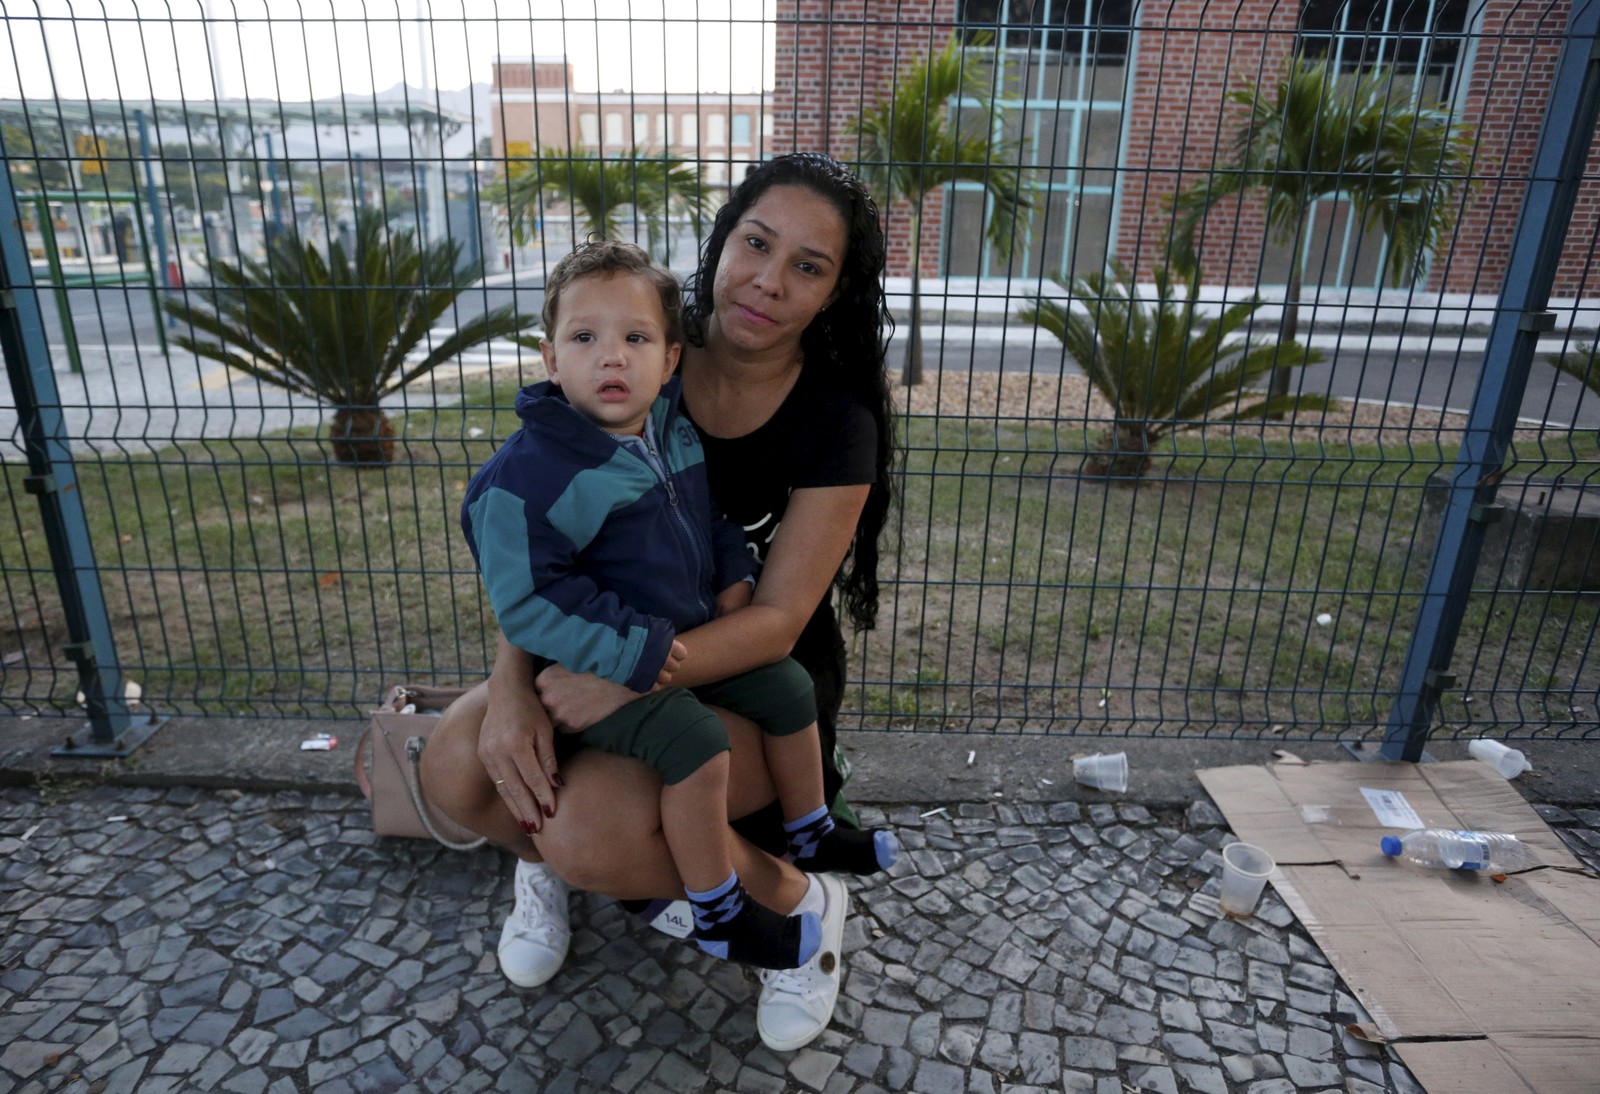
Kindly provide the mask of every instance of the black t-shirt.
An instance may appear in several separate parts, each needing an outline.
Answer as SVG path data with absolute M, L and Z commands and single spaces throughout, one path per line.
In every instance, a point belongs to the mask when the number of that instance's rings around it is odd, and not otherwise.
M 875 482 L 876 426 L 869 408 L 851 394 L 829 387 L 816 369 L 806 368 L 771 419 L 744 437 L 721 439 L 700 430 L 712 494 L 729 519 L 745 528 L 747 543 L 760 561 L 764 562 L 793 489 L 868 484 Z
M 786 510 L 789 493 L 802 488 L 871 484 L 876 480 L 877 427 L 869 407 L 856 396 L 830 385 L 820 369 L 807 367 L 771 419 L 750 433 L 736 438 L 717 438 L 700 430 L 713 497 L 730 520 L 744 528 L 748 547 L 763 563 Z M 825 769 L 825 793 L 831 802 L 840 780 L 832 762 L 836 719 L 842 700 L 846 653 L 830 596 L 825 596 L 795 645 L 792 655 L 810 673 L 816 686 Z

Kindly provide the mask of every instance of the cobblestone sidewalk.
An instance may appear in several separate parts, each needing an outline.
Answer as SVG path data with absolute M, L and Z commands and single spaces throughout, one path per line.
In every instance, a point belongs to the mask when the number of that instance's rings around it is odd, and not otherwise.
M 522 993 L 500 978 L 493 947 L 511 898 L 508 862 L 497 853 L 449 854 L 422 843 L 374 840 L 365 811 L 345 796 L 100 788 L 67 793 L 0 790 L 0 1086 L 25 1092 L 310 1091 L 806 1091 L 1033 1092 L 1414 1091 L 1405 1069 L 1342 1029 L 1362 1014 L 1279 900 L 1269 894 L 1257 918 L 1233 922 L 1217 914 L 1218 848 L 1230 838 L 1210 803 L 1158 814 L 1136 804 L 970 805 L 929 814 L 912 806 L 888 811 L 908 852 L 890 878 L 854 886 L 845 985 L 832 1027 L 806 1051 L 778 1055 L 761 1046 L 754 1027 L 755 977 L 641 926 L 599 897 L 574 898 L 574 949 L 565 970 L 547 987 Z M 1542 809 L 1594 867 L 1600 816 Z

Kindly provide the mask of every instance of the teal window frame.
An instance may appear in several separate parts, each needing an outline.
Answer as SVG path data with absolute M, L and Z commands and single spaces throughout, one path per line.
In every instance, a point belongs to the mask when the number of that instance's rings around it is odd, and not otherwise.
M 993 86 L 1007 87 L 1006 70 L 1017 65 L 1033 74 L 1026 96 L 996 96 L 996 115 L 1021 110 L 1032 175 L 1026 185 L 1034 200 L 1033 228 L 1008 260 L 1000 258 L 986 236 L 980 241 L 976 276 L 981 279 L 1021 277 L 1031 280 L 1071 276 L 1075 248 L 1063 244 L 1057 268 L 1027 273 L 1036 253 L 1049 247 L 1046 236 L 1075 239 L 1083 199 L 1091 196 L 1109 199 L 1105 255 L 1115 253 L 1127 134 L 1128 99 L 1133 81 L 1139 5 L 1133 5 L 1129 23 L 1101 26 L 1090 16 L 1101 9 L 1101 0 L 1051 0 L 1044 12 L 1030 11 L 1031 22 L 965 23 L 966 32 L 996 35 L 999 69 Z M 1111 165 L 1084 166 L 1085 122 L 1096 112 L 1116 115 L 1117 152 Z M 1122 78 L 1119 98 L 1095 97 L 1100 33 L 1128 35 L 1121 57 Z M 980 182 L 956 182 L 945 187 L 945 207 L 939 251 L 939 269 L 948 277 L 955 240 L 950 212 L 956 193 L 986 193 Z M 1075 71 L 1072 97 L 1045 94 L 1046 73 L 1053 67 L 1039 62 L 1047 58 L 1073 63 Z M 1071 115 L 1069 146 L 1064 155 L 1038 138 L 1043 133 L 1057 128 L 1063 112 Z M 1059 194 L 1072 195 L 1064 222 L 1048 220 L 1051 198 Z M 1111 171 L 1111 183 L 1084 182 L 1086 171 Z M 976 99 L 962 99 L 953 104 L 953 109 L 976 109 Z M 985 224 L 992 213 L 992 198 L 984 197 Z M 1049 45 L 1051 38 L 1062 44 L 1072 43 L 1070 50 Z M 1041 152 L 1053 162 L 1039 163 Z M 1075 13 L 1083 22 L 1070 22 Z

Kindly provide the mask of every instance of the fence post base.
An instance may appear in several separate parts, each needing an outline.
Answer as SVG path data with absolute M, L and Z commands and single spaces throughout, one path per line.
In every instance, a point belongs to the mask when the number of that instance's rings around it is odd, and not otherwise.
M 1368 741 L 1340 742 L 1342 748 L 1358 761 L 1365 763 L 1376 762 L 1390 762 L 1405 758 L 1386 754 L 1383 742 Z M 1424 749 L 1412 762 L 1431 763 L 1437 762 L 1437 758 Z
M 125 759 L 169 720 L 168 716 L 148 712 L 112 718 L 112 739 L 108 741 L 98 740 L 95 735 L 96 725 L 87 721 L 78 731 L 69 734 L 64 744 L 50 751 L 51 758 L 98 759 Z

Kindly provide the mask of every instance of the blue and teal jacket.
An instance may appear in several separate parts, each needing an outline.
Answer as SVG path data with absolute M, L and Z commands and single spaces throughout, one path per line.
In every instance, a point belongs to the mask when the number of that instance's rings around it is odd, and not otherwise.
M 680 383 L 674 377 L 654 403 L 642 438 L 618 440 L 572 408 L 559 388 L 546 381 L 520 390 L 515 407 L 523 424 L 473 476 L 462 509 L 462 525 L 502 631 L 514 645 L 575 672 L 592 673 L 644 693 L 653 686 L 676 634 L 712 619 L 716 593 L 754 573 L 758 565 L 746 548 L 741 530 L 725 521 L 711 499 L 698 432 L 679 410 Z

